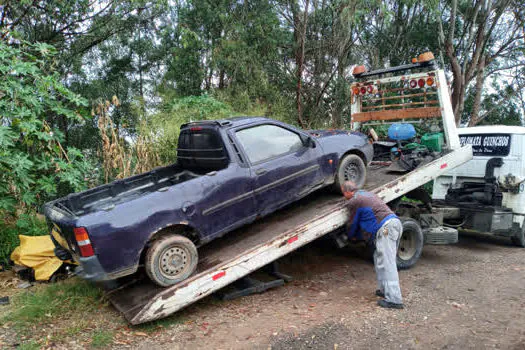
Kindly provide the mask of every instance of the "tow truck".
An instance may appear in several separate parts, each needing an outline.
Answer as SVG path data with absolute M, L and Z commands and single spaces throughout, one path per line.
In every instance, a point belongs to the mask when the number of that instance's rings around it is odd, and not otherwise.
M 438 225 L 443 219 L 423 200 L 409 207 L 401 203 L 400 198 L 420 198 L 418 188 L 472 159 L 472 145 L 461 146 L 456 127 L 446 78 L 443 70 L 436 67 L 433 56 L 424 53 L 417 62 L 395 67 L 368 72 L 359 67 L 353 71 L 356 80 L 352 85 L 350 130 L 368 131 L 374 140 L 379 138 L 373 127 L 401 125 L 393 121 L 435 124 L 442 129 L 442 142 L 438 149 L 422 152 L 421 147 L 411 148 L 395 137 L 395 148 L 387 145 L 389 156 L 386 160 L 377 160 L 370 163 L 365 189 L 376 194 L 403 216 L 404 231 L 398 250 L 398 267 L 407 268 L 415 264 L 419 257 L 424 243 L 429 244 L 454 243 L 457 239 L 457 231 Z M 226 299 L 262 291 L 285 283 L 291 278 L 279 272 L 276 263 L 278 259 L 323 236 L 330 235 L 340 248 L 351 243 L 344 239 L 348 215 L 342 196 L 321 191 L 314 193 L 284 209 L 229 234 L 203 247 L 199 252 L 199 260 L 196 272 L 184 281 L 166 288 L 160 287 L 146 278 L 137 277 L 123 281 L 105 292 L 108 298 L 130 323 L 134 325 L 166 317 L 201 299 L 218 292 L 235 282 L 245 281 L 245 288 L 222 295 Z M 253 281 L 249 276 L 252 272 L 268 266 L 275 280 L 268 282 Z M 392 171 L 392 164 L 402 164 L 404 169 Z M 378 146 L 384 146 L 384 142 L 376 141 Z

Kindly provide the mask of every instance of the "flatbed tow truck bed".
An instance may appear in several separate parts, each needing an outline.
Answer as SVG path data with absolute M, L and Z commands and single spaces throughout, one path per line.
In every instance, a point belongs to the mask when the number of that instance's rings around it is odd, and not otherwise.
M 263 267 L 306 244 L 343 226 L 347 220 L 347 212 L 343 205 L 344 198 L 321 190 L 283 209 L 248 226 L 239 229 L 199 249 L 199 262 L 196 272 L 188 279 L 171 287 L 163 288 L 155 285 L 146 278 L 134 281 L 106 293 L 111 302 L 125 317 L 132 324 L 138 324 L 165 317 L 209 295 Z M 386 172 L 386 167 L 370 166 L 365 189 L 375 193 L 386 202 L 393 200 L 428 182 L 471 159 L 472 155 L 471 146 L 465 146 L 451 151 L 447 154 L 402 176 Z

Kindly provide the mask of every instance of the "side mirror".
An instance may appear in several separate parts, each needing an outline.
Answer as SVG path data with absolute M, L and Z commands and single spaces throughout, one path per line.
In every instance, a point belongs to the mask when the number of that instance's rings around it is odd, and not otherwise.
M 311 136 L 309 136 L 305 139 L 304 143 L 305 147 L 310 148 L 315 148 L 316 146 L 315 142 Z

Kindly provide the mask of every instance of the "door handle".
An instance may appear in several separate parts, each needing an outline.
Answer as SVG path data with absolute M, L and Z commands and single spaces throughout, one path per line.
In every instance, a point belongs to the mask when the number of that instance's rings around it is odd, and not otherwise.
M 257 169 L 255 172 L 256 175 L 262 175 L 266 173 L 267 171 L 266 169 L 260 168 L 261 169 Z

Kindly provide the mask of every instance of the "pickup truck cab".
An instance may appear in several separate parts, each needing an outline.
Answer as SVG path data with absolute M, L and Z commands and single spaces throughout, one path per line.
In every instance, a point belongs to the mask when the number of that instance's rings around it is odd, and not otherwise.
M 51 228 L 51 236 L 56 246 L 55 254 L 62 259 L 74 258 L 80 265 L 79 274 L 86 279 L 94 281 L 110 280 L 134 273 L 142 263 L 150 280 L 161 286 L 169 286 L 184 280 L 195 271 L 198 259 L 197 248 L 237 228 L 269 214 L 323 187 L 332 185 L 339 190 L 342 181 L 351 180 L 362 186 L 365 181 L 367 164 L 373 159 L 373 147 L 362 133 L 345 131 L 304 131 L 274 120 L 260 117 L 240 117 L 226 120 L 196 122 L 183 125 L 179 137 L 176 164 L 164 167 L 65 197 L 45 204 L 44 211 Z

